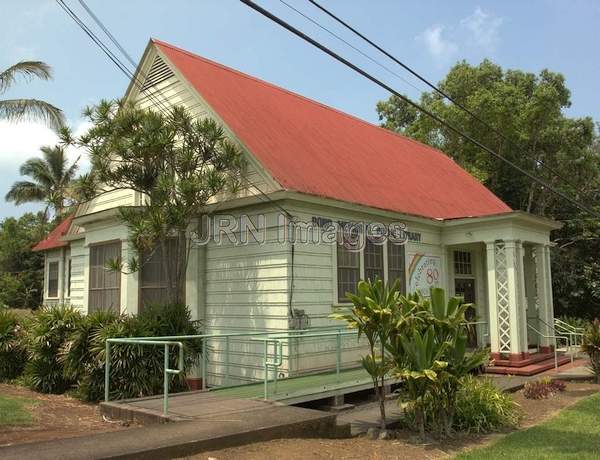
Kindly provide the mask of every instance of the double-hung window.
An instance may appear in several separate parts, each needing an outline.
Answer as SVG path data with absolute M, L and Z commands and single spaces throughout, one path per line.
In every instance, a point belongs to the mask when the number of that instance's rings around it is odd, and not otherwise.
M 399 279 L 402 294 L 406 292 L 405 267 L 405 246 L 401 244 L 395 244 L 389 240 L 379 243 L 366 238 L 362 249 L 350 248 L 338 242 L 336 250 L 337 262 L 337 303 L 348 303 L 346 293 L 355 293 L 359 279 L 369 279 L 373 281 L 378 277 L 388 283 L 393 283 Z
M 47 293 L 47 297 L 54 298 L 58 297 L 59 272 L 59 261 L 53 261 L 48 263 L 48 276 Z
M 90 246 L 89 296 L 88 311 L 91 312 L 101 310 L 112 310 L 116 312 L 120 312 L 120 283 L 121 273 L 107 268 L 108 261 L 121 259 L 121 242 L 113 242 L 109 243 Z
M 175 267 L 176 249 L 176 239 L 168 239 L 166 246 L 167 258 L 163 257 L 162 249 L 160 245 L 156 247 L 153 251 L 148 251 L 143 254 L 141 258 L 140 279 L 140 296 L 139 305 L 141 310 L 145 305 L 165 303 L 168 297 L 168 282 L 166 272 L 170 267 Z

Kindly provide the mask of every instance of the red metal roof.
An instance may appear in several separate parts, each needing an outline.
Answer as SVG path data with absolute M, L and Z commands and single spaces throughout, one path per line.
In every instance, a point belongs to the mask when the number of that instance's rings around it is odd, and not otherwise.
M 63 247 L 68 245 L 68 242 L 64 241 L 61 239 L 67 232 L 70 226 L 73 219 L 73 215 L 67 217 L 52 230 L 43 240 L 38 243 L 33 247 L 33 251 L 40 251 L 58 248 Z
M 441 151 L 369 123 L 322 104 L 162 42 L 153 40 L 159 48 L 231 129 L 278 183 L 286 189 L 387 210 L 432 218 L 445 219 L 495 214 L 512 211 L 508 206 Z

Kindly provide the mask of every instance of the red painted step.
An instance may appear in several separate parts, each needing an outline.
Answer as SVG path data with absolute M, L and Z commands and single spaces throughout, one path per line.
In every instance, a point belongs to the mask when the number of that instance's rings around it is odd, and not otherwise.
M 520 367 L 510 366 L 499 366 L 495 365 L 486 367 L 486 373 L 501 374 L 509 375 L 530 376 L 538 374 L 551 369 L 555 367 L 554 357 Z M 567 356 L 558 356 L 558 366 L 570 363 L 571 359 Z
M 516 361 L 511 361 L 508 359 L 494 359 L 494 366 L 507 367 L 524 367 L 532 364 L 550 359 L 554 359 L 554 352 L 546 353 L 538 353 L 531 353 L 528 358 L 524 360 Z

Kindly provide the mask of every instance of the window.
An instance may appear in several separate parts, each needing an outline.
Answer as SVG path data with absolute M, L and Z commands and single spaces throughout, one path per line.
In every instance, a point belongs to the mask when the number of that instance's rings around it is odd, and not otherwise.
M 374 282 L 377 276 L 384 281 L 383 245 L 373 243 L 368 237 L 365 242 L 364 255 L 365 278 Z
M 142 255 L 141 261 L 142 263 L 140 271 L 140 299 L 139 301 L 140 309 L 146 305 L 158 303 L 164 303 L 167 299 L 167 289 L 168 283 L 164 269 L 165 261 L 163 260 L 161 247 L 159 246 L 153 251 Z M 170 239 L 167 248 L 168 256 L 166 263 L 166 267 L 174 267 L 176 258 L 176 239 Z
M 454 251 L 454 267 L 455 275 L 473 275 L 472 268 L 471 253 L 467 251 Z
M 89 312 L 100 310 L 112 310 L 116 312 L 120 312 L 120 273 L 106 269 L 107 263 L 111 260 L 120 260 L 121 256 L 121 242 L 107 243 L 90 247 L 90 264 L 89 287 L 89 303 L 88 308 Z
M 387 246 L 388 254 L 388 283 L 393 284 L 396 280 L 400 280 L 400 285 L 401 293 L 406 293 L 405 261 L 405 245 L 395 244 L 388 240 Z
M 59 268 L 59 261 L 53 261 L 48 264 L 48 277 L 47 296 L 51 298 L 58 297 Z
M 67 277 L 67 297 L 70 297 L 71 293 L 71 284 L 72 264 L 72 259 L 69 258 L 68 262 Z
M 356 287 L 360 278 L 360 252 L 355 250 L 348 249 L 343 245 L 337 243 L 337 280 L 338 302 L 347 302 L 346 292 L 356 293 Z
M 405 245 L 396 245 L 389 241 L 384 245 L 375 244 L 367 239 L 363 251 L 346 249 L 343 245 L 337 244 L 337 303 L 348 303 L 346 292 L 355 293 L 357 284 L 361 278 L 374 280 L 378 276 L 383 280 L 390 283 L 400 280 L 400 288 L 402 293 L 406 293 L 405 264 Z M 384 251 L 387 251 L 387 267 L 385 264 Z

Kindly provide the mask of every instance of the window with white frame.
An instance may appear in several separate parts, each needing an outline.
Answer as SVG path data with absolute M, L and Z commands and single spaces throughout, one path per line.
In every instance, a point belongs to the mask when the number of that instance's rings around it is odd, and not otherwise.
M 389 241 L 380 244 L 370 241 L 367 237 L 363 250 L 348 248 L 341 244 L 337 244 L 337 303 L 348 303 L 346 292 L 355 293 L 358 282 L 361 278 L 374 280 L 377 276 L 386 282 L 393 283 L 399 279 L 402 294 L 406 292 L 405 264 L 405 246 L 401 244 L 395 244 Z
M 100 310 L 112 310 L 116 312 L 120 312 L 120 272 L 113 271 L 107 268 L 107 264 L 112 260 L 120 260 L 121 256 L 121 243 L 120 241 L 97 245 L 90 247 L 89 297 L 88 310 L 92 312 Z
M 54 298 L 58 297 L 59 273 L 59 261 L 53 261 L 48 263 L 48 274 L 47 293 L 47 297 Z
M 152 251 L 148 251 L 142 254 L 142 264 L 140 270 L 140 288 L 139 305 L 140 311 L 147 305 L 165 303 L 168 298 L 168 283 L 165 268 L 165 263 L 167 268 L 175 266 L 177 254 L 176 239 L 174 238 L 168 240 L 166 245 L 167 257 L 163 259 L 162 250 L 160 245 Z M 175 287 L 173 279 L 171 287 Z

